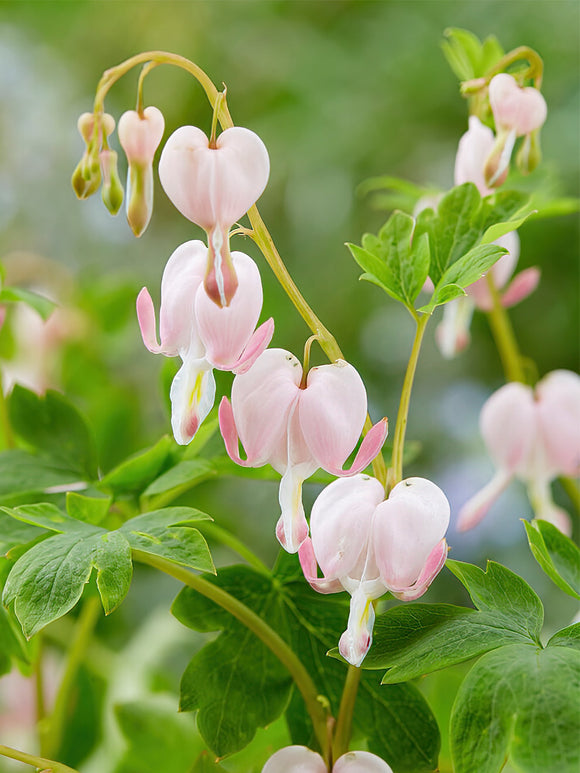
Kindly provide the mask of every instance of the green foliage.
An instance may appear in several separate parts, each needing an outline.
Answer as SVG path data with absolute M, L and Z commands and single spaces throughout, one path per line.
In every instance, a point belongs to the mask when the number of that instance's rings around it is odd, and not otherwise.
M 189 773 L 213 773 L 221 771 L 225 769 L 213 759 L 207 751 L 202 752 L 194 765 L 193 770 Z
M 16 384 L 9 398 L 9 416 L 12 427 L 18 435 L 40 453 L 50 458 L 51 462 L 62 465 L 82 478 L 95 479 L 97 472 L 95 443 L 90 429 L 86 421 L 72 403 L 60 393 L 50 390 L 42 397 Z
M 362 195 L 372 195 L 372 206 L 377 209 L 392 210 L 398 209 L 408 213 L 412 213 L 420 199 L 428 197 L 436 197 L 439 193 L 438 189 L 419 186 L 409 181 L 391 176 L 380 176 L 365 180 L 358 188 L 358 192 Z
M 5 584 L 3 602 L 7 607 L 14 602 L 14 611 L 28 639 L 47 624 L 69 612 L 79 600 L 94 568 L 97 573 L 97 585 L 105 613 L 110 614 L 123 600 L 129 588 L 132 575 L 131 550 L 160 555 L 177 564 L 202 571 L 214 571 L 213 563 L 205 540 L 198 530 L 189 525 L 209 516 L 191 508 L 167 508 L 142 515 L 128 521 L 115 531 L 108 531 L 91 523 L 71 517 L 49 502 L 12 509 L 2 508 L 4 513 L 19 521 L 58 533 L 29 548 L 15 563 Z
M 21 666 L 26 667 L 31 665 L 31 650 L 30 646 L 23 636 L 18 624 L 10 610 L 0 607 L 0 676 L 11 671 L 13 661 L 18 662 Z M 11 566 L 7 560 L 0 558 L 0 591 L 2 591 Z
M 552 524 L 543 520 L 535 520 L 530 523 L 523 521 L 532 553 L 544 571 L 560 589 L 576 599 L 580 599 L 580 551 L 576 544 Z
M 105 518 L 109 510 L 112 501 L 110 497 L 89 497 L 73 492 L 67 492 L 66 497 L 66 509 L 68 514 L 74 519 L 79 520 L 94 525 L 99 525 Z
M 223 630 L 219 637 L 207 645 L 193 658 L 182 679 L 181 708 L 188 710 L 198 709 L 198 729 L 212 750 L 220 756 L 234 751 L 247 744 L 259 727 L 270 723 L 285 710 L 293 743 L 316 745 L 300 694 L 293 693 L 290 675 L 259 640 L 226 612 L 187 587 L 178 595 L 172 610 L 181 623 L 200 631 Z M 322 596 L 313 592 L 303 579 L 295 558 L 284 554 L 280 559 L 272 577 L 244 566 L 227 567 L 211 580 L 261 615 L 284 638 L 303 661 L 319 690 L 329 700 L 332 711 L 337 712 L 346 673 L 344 665 L 326 657 L 327 650 L 335 644 L 346 625 L 348 610 L 344 597 Z M 396 773 L 436 769 L 439 740 L 436 722 L 420 693 L 410 685 L 381 686 L 372 674 L 364 674 L 359 690 L 355 714 L 356 731 L 368 739 L 369 748 L 386 759 Z
M 136 454 L 125 460 L 103 477 L 99 483 L 99 487 L 115 494 L 122 494 L 141 491 L 157 478 L 170 462 L 173 442 L 168 436 L 164 436 L 152 447 Z
M 38 313 L 45 322 L 50 316 L 56 305 L 54 302 L 43 296 L 29 290 L 18 287 L 3 287 L 0 291 L 0 304 L 7 303 L 20 302 L 24 303 Z
M 483 76 L 500 60 L 504 52 L 495 35 L 490 35 L 482 42 L 470 31 L 457 28 L 449 28 L 444 32 L 446 39 L 441 44 L 443 52 L 452 70 L 460 80 L 464 81 Z
M 451 746 L 455 773 L 500 773 L 509 754 L 515 766 L 525 773 L 544 773 L 551 770 L 560 773 L 575 773 L 580 763 L 580 747 L 578 743 L 578 728 L 580 724 L 580 705 L 577 698 L 580 687 L 580 652 L 571 647 L 549 646 L 543 650 L 531 645 L 514 644 L 486 654 L 471 670 L 458 692 L 451 717 Z
M 156 702 L 150 700 L 119 704 L 115 708 L 115 715 L 122 733 L 129 747 L 113 773 L 191 773 L 192 764 L 203 747 L 201 740 L 195 731 L 195 723 L 189 715 L 176 713 L 174 708 L 167 707 L 162 701 Z

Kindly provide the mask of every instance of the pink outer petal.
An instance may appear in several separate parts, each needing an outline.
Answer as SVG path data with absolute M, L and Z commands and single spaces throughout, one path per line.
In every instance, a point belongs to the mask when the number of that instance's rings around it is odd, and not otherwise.
M 538 90 L 532 87 L 520 88 L 517 84 L 514 77 L 505 73 L 500 73 L 492 78 L 489 85 L 489 99 L 495 122 L 498 127 L 506 129 L 515 129 L 517 136 L 522 136 L 540 128 L 546 120 L 547 114 L 547 106 L 544 98 Z
M 505 469 L 508 474 L 516 473 L 525 478 L 528 476 L 534 448 L 537 443 L 537 422 L 536 409 L 532 389 L 520 383 L 513 382 L 503 386 L 491 395 L 483 406 L 480 416 L 480 429 L 489 452 L 497 467 Z
M 375 559 L 383 582 L 388 589 L 392 588 L 399 592 L 414 585 L 422 573 L 430 554 L 445 535 L 449 523 L 450 511 L 449 503 L 443 492 L 433 483 L 423 478 L 409 478 L 396 485 L 391 492 L 387 501 L 383 502 L 377 507 L 373 525 L 371 540 L 375 551 Z
M 234 373 L 239 374 L 246 373 L 268 346 L 273 336 L 274 330 L 274 318 L 270 318 L 257 328 L 238 360 L 231 368 Z
M 206 357 L 213 366 L 222 370 L 231 370 L 241 357 L 253 334 L 261 311 L 263 298 L 260 274 L 257 265 L 250 257 L 240 252 L 234 252 L 231 257 L 238 280 L 238 288 L 229 305 L 221 307 L 208 297 L 204 285 L 200 284 L 195 295 L 195 314 L 199 335 L 206 349 Z
M 352 665 L 359 667 L 364 659 L 371 645 L 375 616 L 374 606 L 371 599 L 364 593 L 363 589 L 359 587 L 352 596 L 347 629 L 341 636 L 339 643 L 339 651 L 343 658 Z
M 466 531 L 476 526 L 484 517 L 491 506 L 512 480 L 513 475 L 505 470 L 500 470 L 495 475 L 490 482 L 464 504 L 460 511 L 458 516 L 457 527 L 459 531 Z
M 231 396 L 233 412 L 240 439 L 253 466 L 260 466 L 267 463 L 287 463 L 287 433 L 291 412 L 300 392 L 299 386 L 302 375 L 302 368 L 298 360 L 287 351 L 280 349 L 268 349 L 260 355 L 252 366 L 246 373 L 236 376 L 233 383 Z M 277 465 L 278 470 L 283 472 L 283 466 Z
M 473 303 L 470 298 L 460 297 L 446 304 L 443 311 L 443 317 L 435 332 L 435 339 L 442 356 L 446 359 L 452 359 L 467 347 L 470 341 L 470 325 L 473 312 Z
M 539 268 L 535 267 L 530 267 L 517 274 L 504 293 L 501 298 L 502 305 L 506 308 L 514 306 L 529 296 L 538 286 L 541 276 L 541 272 Z
M 147 349 L 153 353 L 165 353 L 171 355 L 176 355 L 178 351 L 174 350 L 165 351 L 162 346 L 158 343 L 157 338 L 155 311 L 153 302 L 147 288 L 143 287 L 137 298 L 136 306 L 138 321 L 143 341 Z
M 379 453 L 388 435 L 388 419 L 385 417 L 371 428 L 364 438 L 349 470 L 345 470 L 341 467 L 329 467 L 328 471 L 337 476 L 351 476 L 360 473 L 367 468 Z
M 460 139 L 455 162 L 454 181 L 456 186 L 468 182 L 473 182 L 483 197 L 494 192 L 486 186 L 484 178 L 484 167 L 486 159 L 491 151 L 494 143 L 494 136 L 492 131 L 487 127 L 475 116 L 469 116 L 469 129 Z
M 385 493 L 383 487 L 377 479 L 365 475 L 357 475 L 351 478 L 338 479 L 326 487 L 315 500 L 311 513 L 311 530 L 314 553 L 325 577 L 332 579 L 344 577 L 354 572 L 362 553 L 366 551 L 373 515 L 377 506 L 384 500 Z
M 357 371 L 342 359 L 335 363 L 313 368 L 308 373 L 306 389 L 301 391 L 299 399 L 299 420 L 305 440 L 318 465 L 328 471 L 340 469 L 349 455 L 353 450 L 362 432 L 367 410 L 367 400 L 365 387 Z M 385 429 L 378 429 L 379 434 Z
M 130 163 L 151 164 L 154 156 L 163 136 L 164 128 L 164 119 L 160 110 L 152 105 L 143 110 L 143 117 L 138 112 L 131 110 L 124 113 L 119 120 L 118 127 L 119 141 Z
M 290 746 L 277 751 L 266 763 L 262 770 L 262 773 L 327 773 L 327 768 L 320 755 L 303 746 Z
M 248 467 L 254 466 L 252 459 L 243 460 L 239 454 L 239 440 L 235 421 L 232 407 L 227 397 L 223 396 L 219 408 L 218 414 L 220 430 L 229 456 L 235 463 L 241 466 Z
M 393 773 L 391 767 L 379 757 L 367 751 L 355 751 L 348 752 L 340 757 L 333 766 L 332 773 Z
M 208 231 L 217 224 L 229 227 L 241 217 L 255 202 L 264 190 L 269 174 L 269 161 L 266 148 L 258 136 L 249 130 L 241 127 L 235 127 L 225 130 L 218 138 L 216 148 L 209 148 L 209 140 L 199 128 L 185 125 L 173 133 L 165 145 L 159 164 L 159 173 L 162 185 L 171 201 L 182 214 Z
M 508 253 L 502 256 L 494 265 L 491 270 L 496 288 L 500 289 L 504 287 L 513 273 L 517 264 L 519 258 L 520 248 L 520 242 L 516 231 L 512 231 L 498 239 L 493 243 L 508 250 Z M 484 276 L 466 288 L 466 291 L 475 303 L 478 308 L 485 311 L 490 311 L 493 307 L 493 302 L 486 278 Z
M 546 461 L 553 473 L 552 478 L 556 473 L 572 476 L 580 475 L 580 377 L 572 371 L 558 370 L 550 373 L 540 381 L 536 388 L 537 401 L 536 405 L 540 436 L 545 449 Z
M 314 590 L 324 594 L 339 592 L 344 590 L 339 580 L 335 579 L 318 578 L 317 573 L 317 564 L 311 538 L 307 537 L 300 546 L 298 553 L 301 567 L 305 578 Z
M 391 589 L 392 594 L 403 601 L 412 601 L 422 596 L 426 591 L 437 575 L 443 567 L 447 558 L 448 548 L 446 540 L 442 539 L 430 553 L 424 566 L 415 584 L 409 588 L 397 590 Z

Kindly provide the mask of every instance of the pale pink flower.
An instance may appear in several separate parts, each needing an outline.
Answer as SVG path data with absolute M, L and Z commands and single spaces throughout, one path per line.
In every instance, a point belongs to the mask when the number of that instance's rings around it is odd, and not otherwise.
M 170 200 L 185 217 L 205 229 L 208 235 L 207 265 L 204 280 L 208 296 L 218 305 L 227 306 L 234 296 L 237 286 L 236 272 L 232 264 L 229 246 L 229 230 L 248 210 L 262 194 L 269 176 L 269 160 L 267 151 L 262 141 L 253 131 L 240 127 L 232 127 L 219 135 L 213 147 L 205 134 L 194 126 L 184 126 L 175 131 L 168 140 L 162 152 L 159 167 L 161 183 Z
M 304 385 L 302 367 L 296 357 L 283 349 L 270 349 L 263 353 L 247 373 L 235 377 L 232 389 L 231 403 L 223 397 L 219 413 L 220 427 L 229 456 L 239 465 L 257 467 L 269 463 L 282 475 L 279 498 L 282 513 L 276 531 L 280 544 L 290 552 L 296 552 L 309 533 L 301 497 L 302 483 L 320 467 L 337 476 L 352 475 L 364 470 L 379 452 L 387 435 L 386 419 L 380 422 L 367 433 L 349 471 L 342 469 L 345 461 L 354 449 L 362 431 L 367 411 L 367 397 L 363 382 L 355 369 L 343 360 L 310 369 Z M 238 447 L 240 439 L 248 457 L 244 460 L 240 457 Z
M 261 773 L 328 773 L 327 767 L 320 755 L 303 746 L 289 746 L 278 751 L 268 760 L 263 768 Z M 355 751 L 344 754 L 335 762 L 332 768 L 332 773 L 392 773 L 390 766 L 377 756 L 365 751 Z
M 118 131 L 119 140 L 127 157 L 128 165 L 126 209 L 128 222 L 136 236 L 140 236 L 146 229 L 151 217 L 153 206 L 153 162 L 154 156 L 163 136 L 164 128 L 164 118 L 159 109 L 150 105 L 140 113 L 132 110 L 124 113 L 119 120 Z
M 527 485 L 529 497 L 536 517 L 550 521 L 565 533 L 570 534 L 571 526 L 568 514 L 553 503 L 550 490 L 550 482 L 559 475 L 574 476 L 580 474 L 580 377 L 571 371 L 559 370 L 546 375 L 534 389 L 520 383 L 512 382 L 500 388 L 484 404 L 480 417 L 480 429 L 497 471 L 491 481 L 465 504 L 459 514 L 458 528 L 463 531 L 474 527 L 485 515 L 489 508 L 515 476 Z
M 494 135 L 491 129 L 483 124 L 477 116 L 471 115 L 469 119 L 469 129 L 460 139 L 455 161 L 454 180 L 455 185 L 461 185 L 467 182 L 474 182 L 482 197 L 493 193 L 493 189 L 487 187 L 484 177 L 484 168 L 485 162 L 494 145 Z
M 525 142 L 529 144 L 531 136 L 540 129 L 547 117 L 547 106 L 544 98 L 538 90 L 532 87 L 523 88 L 518 85 L 514 77 L 505 73 L 500 73 L 492 78 L 489 85 L 489 98 L 497 132 L 496 140 L 486 160 L 484 174 L 485 184 L 491 187 L 496 187 L 502 183 L 508 171 L 513 150 L 517 137 L 526 136 Z
M 359 666 L 370 648 L 375 615 L 372 601 L 389 592 L 403 601 L 413 600 L 423 595 L 445 562 L 447 554 L 445 535 L 449 523 L 450 509 L 446 497 L 435 484 L 423 478 L 409 478 L 396 485 L 386 500 L 384 488 L 377 479 L 364 475 L 357 475 L 351 478 L 334 481 L 322 491 L 313 505 L 310 525 L 311 535 L 300 548 L 299 556 L 304 575 L 313 588 L 323 594 L 345 590 L 352 595 L 348 625 L 339 642 L 339 652 L 351 664 Z M 317 564 L 323 573 L 322 579 L 317 576 Z
M 174 379 L 171 389 L 172 425 L 176 441 L 181 444 L 188 444 L 211 409 L 215 398 L 215 382 L 212 369 L 229 370 L 238 373 L 245 372 L 267 346 L 273 334 L 274 324 L 271 318 L 255 330 L 261 312 L 263 296 L 260 276 L 257 266 L 250 257 L 240 252 L 232 253 L 232 263 L 239 277 L 239 290 L 229 306 L 220 308 L 208 298 L 203 283 L 207 249 L 202 241 L 189 241 L 177 248 L 168 261 L 162 278 L 159 328 L 161 343 L 157 339 L 154 305 L 148 290 L 143 287 L 137 299 L 137 313 L 144 344 L 151 352 L 181 357 L 183 364 Z

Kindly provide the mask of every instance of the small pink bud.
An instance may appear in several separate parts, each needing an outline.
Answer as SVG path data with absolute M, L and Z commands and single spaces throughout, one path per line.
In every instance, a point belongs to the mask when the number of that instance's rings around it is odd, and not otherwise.
M 498 130 L 514 131 L 517 137 L 528 134 L 542 126 L 547 116 L 547 108 L 545 100 L 540 91 L 532 87 L 523 88 L 518 85 L 514 77 L 505 73 L 500 73 L 492 78 L 489 85 L 489 99 L 495 122 Z
M 332 773 L 393 773 L 391 767 L 379 757 L 367 751 L 355 751 L 348 752 L 340 757 L 333 766 Z
M 236 291 L 237 281 L 229 250 L 229 228 L 246 213 L 263 192 L 269 176 L 269 160 L 266 148 L 258 136 L 250 130 L 240 127 L 229 128 L 218 136 L 215 147 L 211 147 L 207 137 L 198 127 L 184 126 L 173 133 L 164 147 L 159 164 L 159 174 L 164 189 L 171 201 L 183 215 L 206 230 L 209 244 L 207 272 L 204 281 L 208 295 L 218 306 L 228 306 Z
M 268 760 L 262 770 L 262 773 L 328 773 L 327 768 L 321 756 L 315 752 L 303 746 L 290 746 L 279 750 Z
M 92 113 L 83 113 L 79 118 L 77 124 L 78 129 L 86 145 L 84 155 L 73 173 L 71 182 L 77 197 L 82 199 L 87 198 L 98 190 L 101 182 L 101 167 L 99 156 L 103 143 L 103 132 L 106 138 L 112 133 L 115 127 L 115 119 L 110 115 L 104 112 L 97 117 Z M 98 129 L 95 136 L 95 121 L 98 117 Z
M 141 115 L 135 111 L 127 111 L 120 117 L 118 130 L 119 140 L 129 162 L 127 185 L 127 218 L 130 226 L 136 236 L 140 236 L 146 229 L 151 217 L 153 206 L 153 158 L 162 138 L 164 130 L 164 119 L 162 114 L 155 106 L 148 106 Z

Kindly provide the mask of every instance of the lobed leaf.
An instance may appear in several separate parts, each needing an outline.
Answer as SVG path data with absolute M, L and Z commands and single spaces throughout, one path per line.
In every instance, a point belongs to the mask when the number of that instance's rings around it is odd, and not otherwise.
M 543 570 L 561 590 L 576 599 L 580 599 L 580 550 L 575 543 L 552 524 L 543 520 L 535 520 L 530 523 L 523 521 L 532 553 Z

